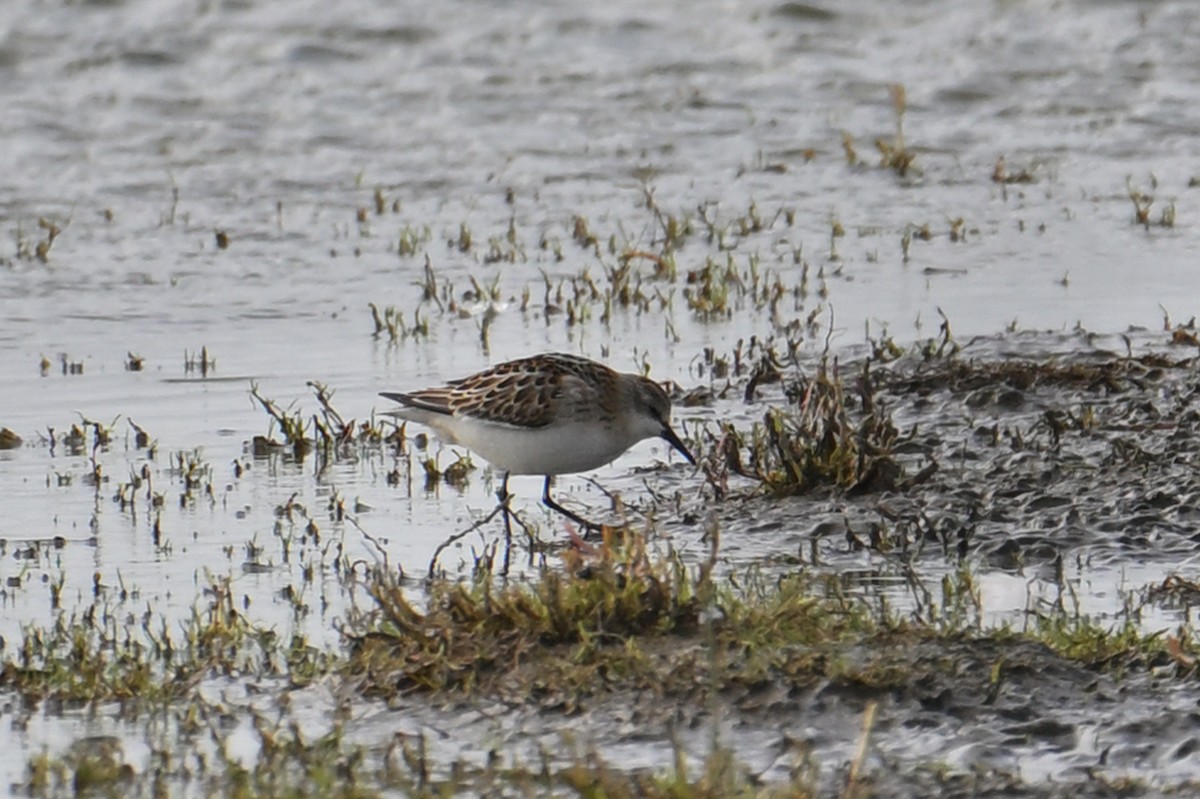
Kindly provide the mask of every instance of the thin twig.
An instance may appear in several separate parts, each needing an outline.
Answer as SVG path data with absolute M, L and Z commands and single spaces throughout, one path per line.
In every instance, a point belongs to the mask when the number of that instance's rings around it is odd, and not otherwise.
M 375 549 L 378 553 L 383 565 L 385 572 L 390 572 L 389 561 L 388 554 L 378 539 L 363 528 L 358 521 L 356 516 L 347 514 L 346 518 Z
M 855 757 L 851 762 L 846 786 L 841 795 L 845 799 L 852 799 L 858 795 L 858 781 L 860 772 L 867 753 L 870 734 L 874 725 L 878 702 L 872 701 L 867 706 L 864 712 L 862 729 Z
M 439 545 L 432 556 L 428 572 L 428 578 L 433 579 L 437 570 L 437 563 L 442 552 L 451 545 L 458 542 L 471 533 L 477 531 L 494 519 L 498 513 L 510 513 L 505 504 L 499 504 L 485 517 L 479 520 L 466 529 L 450 536 Z

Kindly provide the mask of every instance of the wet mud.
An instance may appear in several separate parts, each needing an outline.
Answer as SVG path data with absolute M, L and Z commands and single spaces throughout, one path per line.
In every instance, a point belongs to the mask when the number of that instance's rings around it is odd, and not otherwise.
M 1121 353 L 1110 345 L 1126 346 L 1118 336 L 1097 346 L 1093 337 L 1081 332 L 978 339 L 956 348 L 952 357 L 912 353 L 895 359 L 845 358 L 838 368 L 849 412 L 843 423 L 855 428 L 876 461 L 845 486 L 803 485 L 806 497 L 772 505 L 776 536 L 793 532 L 828 543 L 813 551 L 835 557 L 838 551 L 871 549 L 902 559 L 954 555 L 974 558 L 989 568 L 1014 569 L 1077 562 L 1099 569 L 1125 557 L 1170 564 L 1189 557 L 1196 545 L 1193 499 L 1200 488 L 1196 475 L 1196 359 L 1194 347 L 1170 346 L 1171 332 L 1139 337 L 1159 340 L 1152 352 Z M 811 378 L 798 368 L 768 395 L 747 404 L 744 414 L 790 397 L 804 397 Z M 794 488 L 767 483 L 766 493 L 787 494 Z M 730 482 L 725 471 L 709 476 L 712 484 Z M 804 514 L 821 517 L 815 526 L 797 522 Z M 886 426 L 884 439 L 871 431 Z
M 780 493 L 778 483 L 731 479 L 714 471 L 728 452 L 709 439 L 708 489 L 722 494 L 684 507 L 696 518 L 709 511 L 708 532 L 721 528 L 722 569 L 733 576 L 752 563 L 756 574 L 812 579 L 814 597 L 858 596 L 893 620 L 887 628 L 833 642 L 800 634 L 788 644 L 773 645 L 762 669 L 747 668 L 753 648 L 727 648 L 689 624 L 666 639 L 614 629 L 604 646 L 618 650 L 636 639 L 641 659 L 637 668 L 592 667 L 583 683 L 538 659 L 508 654 L 430 694 L 405 678 L 395 685 L 398 706 L 410 710 L 430 699 L 452 718 L 464 712 L 505 721 L 484 729 L 502 737 L 504 750 L 539 753 L 539 742 L 566 729 L 584 732 L 597 753 L 638 751 L 651 760 L 685 753 L 699 763 L 718 740 L 756 781 L 806 786 L 820 795 L 851 789 L 870 795 L 1134 796 L 1184 793 L 1197 787 L 1196 662 L 1187 629 L 1135 634 L 1148 606 L 1189 606 L 1196 588 L 1176 571 L 1195 549 L 1190 523 L 1197 442 L 1194 347 L 1171 344 L 1178 334 L 1141 332 L 1100 342 L 1086 334 L 1010 334 L 897 355 L 848 355 L 838 368 L 848 384 L 845 418 L 860 434 L 877 429 L 864 418 L 884 415 L 895 430 L 889 449 L 873 448 L 872 457 L 895 461 L 888 484 L 810 485 Z M 983 624 L 988 601 L 976 580 L 987 573 L 1006 573 L 1047 587 L 1001 624 Z M 1088 610 L 1083 583 L 1134 561 L 1162 575 L 1100 611 Z M 811 363 L 779 367 L 776 382 L 745 406 L 746 420 L 764 408 L 797 407 L 818 367 Z M 573 644 L 543 642 L 579 664 L 589 662 Z M 687 548 L 688 530 L 668 523 L 672 545 Z M 863 735 L 871 741 L 865 762 L 853 765 Z M 937 580 L 937 564 L 960 569 Z

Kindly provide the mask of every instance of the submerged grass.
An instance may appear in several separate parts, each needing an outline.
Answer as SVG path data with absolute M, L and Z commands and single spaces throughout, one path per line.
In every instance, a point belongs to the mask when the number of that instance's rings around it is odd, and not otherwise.
M 808 769 L 799 766 L 786 782 L 765 786 L 729 749 L 719 748 L 693 766 L 679 749 L 673 767 L 658 773 L 627 771 L 592 751 L 566 758 L 567 765 L 553 765 L 547 752 L 541 762 L 504 764 L 499 756 L 482 766 L 463 760 L 448 765 L 432 761 L 424 737 L 400 739 L 379 751 L 348 744 L 339 728 L 308 743 L 293 731 L 277 735 L 262 729 L 256 756 L 234 759 L 219 752 L 190 764 L 157 750 L 147 771 L 141 774 L 128 761 L 120 740 L 103 736 L 76 740 L 62 756 L 39 755 L 28 761 L 24 783 L 10 786 L 17 794 L 38 799 L 61 796 L 136 797 L 187 795 L 236 799 L 323 797 L 350 799 L 396 796 L 429 799 L 467 795 L 625 799 L 803 799 L 820 795 Z
M 472 697 L 569 715 L 613 698 L 654 697 L 647 720 L 716 702 L 742 715 L 771 712 L 761 697 L 793 697 L 796 689 L 833 694 L 862 709 L 864 741 L 879 702 L 938 702 L 951 684 L 955 696 L 981 696 L 980 708 L 1049 662 L 1120 674 L 1147 668 L 1195 674 L 1195 647 L 1189 640 L 1139 633 L 1131 623 L 1113 629 L 1067 611 L 1042 616 L 1027 631 L 979 629 L 969 575 L 953 590 L 944 590 L 942 607 L 904 616 L 843 592 L 835 580 L 802 572 L 782 576 L 718 574 L 718 532 L 711 529 L 709 557 L 692 565 L 670 546 L 658 551 L 634 532 L 593 545 L 580 541 L 523 580 L 503 580 L 482 567 L 468 580 L 432 577 L 419 604 L 390 570 L 377 569 L 364 576 L 372 605 L 347 622 L 345 652 L 323 654 L 255 626 L 235 608 L 227 585 L 214 584 L 179 640 L 148 624 L 123 632 L 110 612 L 103 624 L 68 616 L 50 632 L 28 629 L 19 654 L 0 670 L 0 686 L 34 699 L 168 703 L 191 709 L 175 715 L 190 736 L 201 735 L 219 755 L 190 759 L 159 743 L 147 770 L 134 772 L 119 746 L 91 739 L 59 756 L 39 755 L 29 762 L 25 795 L 159 795 L 171 785 L 199 786 L 203 795 L 242 797 L 324 795 L 339 797 L 489 795 L 609 797 L 809 797 L 824 789 L 802 757 L 788 776 L 767 784 L 717 739 L 701 761 L 672 739 L 674 764 L 650 770 L 621 768 L 593 751 L 544 753 L 541 763 L 498 755 L 488 762 L 436 762 L 421 738 L 401 736 L 367 749 L 346 742 L 339 714 L 329 732 L 306 737 L 285 717 L 268 720 L 251 710 L 256 748 L 232 757 L 231 726 L 185 720 L 228 717 L 237 710 L 209 707 L 197 690 L 205 676 L 290 676 L 292 685 L 330 677 L 359 694 L 391 702 Z M 841 778 L 844 795 L 869 795 L 874 782 L 854 764 Z
M 932 679 L 954 659 L 909 661 L 901 652 L 986 639 L 1000 646 L 1014 640 L 1046 644 L 1057 655 L 1090 668 L 1117 672 L 1174 662 L 1181 674 L 1193 665 L 1191 641 L 1141 634 L 1131 622 L 1113 629 L 1080 614 L 1046 615 L 1029 631 L 978 628 L 977 598 L 954 592 L 943 605 L 903 618 L 884 606 L 845 596 L 837 585 L 803 572 L 771 579 L 758 572 L 715 580 L 716 544 L 707 562 L 689 567 L 674 550 L 651 554 L 643 539 L 637 538 L 564 554 L 564 569 L 545 567 L 527 581 L 499 582 L 486 571 L 465 582 L 434 579 L 420 608 L 396 580 L 380 575 L 369 587 L 375 606 L 351 622 L 347 635 L 350 646 L 344 671 L 363 693 L 389 699 L 412 693 L 475 694 L 573 712 L 604 693 L 652 690 L 657 696 L 702 699 L 735 686 L 807 686 L 827 681 L 870 694 L 902 690 L 921 675 Z
M 1183 627 L 1177 636 L 1160 631 L 1146 635 L 1130 618 L 1120 625 L 1106 625 L 1087 617 L 1054 614 L 1039 616 L 1034 627 L 1023 634 L 1043 643 L 1063 658 L 1080 663 L 1090 668 L 1120 674 L 1147 668 L 1169 667 L 1178 677 L 1196 676 L 1196 645 Z
M 217 579 L 194 608 L 189 619 L 177 633 L 148 611 L 139 624 L 131 624 L 127 611 L 94 604 L 80 614 L 60 614 L 50 628 L 27 626 L 15 654 L 5 658 L 0 668 L 0 686 L 37 700 L 50 698 L 68 702 L 131 701 L 144 704 L 161 704 L 189 696 L 202 678 L 218 675 L 293 675 L 298 681 L 327 670 L 330 657 L 296 639 L 282 643 L 274 631 L 257 625 L 237 609 L 229 581 Z
M 365 693 L 387 697 L 414 691 L 493 692 L 514 700 L 532 696 L 543 705 L 571 708 L 596 691 L 648 687 L 667 693 L 693 690 L 699 685 L 758 680 L 786 658 L 789 646 L 819 647 L 868 634 L 877 624 L 861 602 L 817 597 L 802 575 L 775 582 L 756 575 L 744 583 L 713 580 L 716 548 L 708 562 L 688 567 L 675 551 L 654 555 L 637 536 L 624 543 L 567 552 L 564 570 L 545 568 L 530 582 L 497 583 L 487 572 L 469 582 L 433 581 L 423 610 L 412 603 L 398 581 L 382 578 L 370 585 L 375 607 L 351 624 L 348 670 Z
M 128 625 L 129 614 L 94 605 L 84 614 L 61 614 L 51 628 L 26 627 L 20 644 L 0 663 L 0 687 L 32 699 L 52 698 L 67 702 L 129 701 L 158 704 L 191 696 L 200 681 L 213 675 L 283 677 L 294 687 L 340 673 L 360 693 L 385 699 L 410 694 L 491 694 L 509 701 L 570 710 L 602 693 L 650 688 L 660 695 L 684 695 L 777 681 L 794 686 L 827 679 L 884 690 L 909 680 L 908 664 L 894 657 L 896 645 L 988 639 L 1001 643 L 1016 639 L 1043 643 L 1060 656 L 1089 668 L 1121 672 L 1170 663 L 1181 673 L 1195 670 L 1195 646 L 1189 637 L 1142 633 L 1131 618 L 1116 627 L 1066 609 L 1035 615 L 1036 623 L 1025 630 L 979 628 L 977 599 L 969 587 L 942 592 L 944 602 L 901 616 L 890 608 L 844 592 L 837 581 L 805 571 L 773 578 L 760 571 L 716 577 L 718 534 L 710 530 L 712 550 L 704 562 L 689 565 L 674 548 L 656 551 L 634 533 L 593 546 L 581 541 L 563 552 L 561 565 L 546 565 L 522 579 L 501 579 L 484 567 L 466 581 L 434 576 L 419 603 L 396 575 L 381 568 L 364 577 L 371 605 L 352 614 L 344 629 L 344 652 L 321 651 L 295 636 L 287 640 L 239 612 L 227 581 L 215 581 L 178 633 L 147 613 L 140 625 Z

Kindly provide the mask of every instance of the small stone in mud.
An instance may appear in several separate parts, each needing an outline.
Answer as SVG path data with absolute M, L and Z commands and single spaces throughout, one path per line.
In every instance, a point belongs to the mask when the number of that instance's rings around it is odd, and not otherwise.
M 990 388 L 982 388 L 968 394 L 964 400 L 965 405 L 972 408 L 978 408 L 986 405 L 993 401 L 994 397 L 994 391 Z
M 23 441 L 15 432 L 8 428 L 0 428 L 0 450 L 9 450 L 18 448 L 22 445 Z
M 1025 395 L 1022 391 L 1015 389 L 1007 389 L 998 393 L 996 397 L 996 404 L 1003 408 L 1012 409 L 1020 408 L 1025 402 Z

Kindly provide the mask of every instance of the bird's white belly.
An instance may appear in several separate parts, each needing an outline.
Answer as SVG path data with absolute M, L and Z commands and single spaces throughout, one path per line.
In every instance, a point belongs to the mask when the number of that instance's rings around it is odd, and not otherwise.
M 534 474 L 543 475 L 566 474 L 590 470 L 609 463 L 638 441 L 618 429 L 598 424 L 551 425 L 543 428 L 524 429 L 478 421 L 470 418 L 458 417 L 453 419 L 452 431 L 446 429 L 450 425 L 437 425 L 435 429 L 452 434 L 446 437 L 470 449 L 497 467 L 513 474 Z

